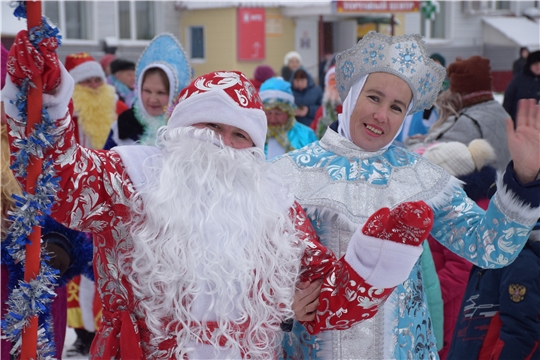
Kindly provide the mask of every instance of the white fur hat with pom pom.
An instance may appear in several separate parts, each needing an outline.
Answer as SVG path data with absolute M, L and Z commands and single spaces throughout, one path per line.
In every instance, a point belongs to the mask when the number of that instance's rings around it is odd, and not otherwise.
M 426 149 L 423 156 L 431 162 L 442 167 L 452 175 L 456 177 L 467 175 L 475 171 L 481 169 L 486 165 L 492 163 L 495 159 L 495 153 L 493 147 L 485 139 L 474 139 L 468 146 L 459 142 L 438 143 Z

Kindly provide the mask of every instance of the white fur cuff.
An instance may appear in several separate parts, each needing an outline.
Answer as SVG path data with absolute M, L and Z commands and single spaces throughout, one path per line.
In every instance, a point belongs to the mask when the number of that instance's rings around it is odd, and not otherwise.
M 61 119 L 65 117 L 74 87 L 74 81 L 61 62 L 59 62 L 62 80 L 58 88 L 56 89 L 54 94 L 42 94 L 43 106 L 47 108 L 48 113 L 52 120 Z M 2 90 L 2 101 L 3 99 L 6 114 L 13 119 L 20 120 L 19 113 L 15 103 L 17 94 L 19 93 L 19 89 L 11 80 L 10 76 L 7 74 L 5 86 Z
M 367 283 L 378 288 L 392 288 L 404 282 L 408 277 L 423 250 L 423 246 L 414 246 L 402 244 L 389 240 L 385 240 L 365 235 L 361 232 L 362 224 L 353 235 L 349 243 L 347 251 L 345 255 L 345 259 L 349 264 Z
M 540 217 L 540 208 L 531 206 L 523 202 L 504 181 L 504 174 L 499 171 L 497 178 L 497 191 L 492 200 L 503 213 L 511 220 L 523 225 L 530 226 L 534 225 Z

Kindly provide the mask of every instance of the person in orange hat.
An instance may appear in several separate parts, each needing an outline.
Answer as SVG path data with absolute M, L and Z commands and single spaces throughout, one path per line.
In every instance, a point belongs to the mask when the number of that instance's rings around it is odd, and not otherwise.
M 66 69 L 74 80 L 75 84 L 72 99 L 72 107 L 76 137 L 81 146 L 98 150 L 103 148 L 107 139 L 112 124 L 116 121 L 119 114 L 128 109 L 127 105 L 118 99 L 114 87 L 105 83 L 105 74 L 100 63 L 96 61 L 86 52 L 67 55 L 65 63 Z M 68 326 L 74 328 L 77 335 L 75 343 L 68 350 L 68 355 L 88 355 L 95 332 L 99 327 L 101 314 L 101 309 L 95 287 L 94 281 L 81 274 L 68 283 Z

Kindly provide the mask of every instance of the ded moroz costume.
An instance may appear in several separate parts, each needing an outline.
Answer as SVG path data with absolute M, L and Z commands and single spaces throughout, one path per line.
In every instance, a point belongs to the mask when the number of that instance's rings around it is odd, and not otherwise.
M 380 207 L 392 207 L 404 201 L 423 200 L 434 209 L 435 222 L 431 235 L 455 253 L 482 267 L 493 268 L 505 266 L 518 255 L 539 215 L 540 180 L 522 185 L 511 163 L 498 181 L 498 190 L 486 212 L 481 209 L 465 195 L 460 182 L 441 168 L 414 153 L 391 145 L 391 135 L 376 151 L 366 151 L 350 139 L 353 126 L 361 126 L 361 135 L 370 140 L 386 135 L 381 129 L 377 135 L 360 122 L 382 125 L 365 114 L 352 118 L 353 111 L 364 111 L 357 106 L 357 99 L 373 108 L 388 99 L 369 88 L 364 95 L 362 89 L 369 76 L 391 78 L 397 77 L 406 83 L 413 95 L 408 110 L 409 114 L 430 107 L 436 98 L 446 71 L 427 57 L 424 43 L 419 35 L 392 37 L 370 32 L 357 45 L 337 55 L 336 73 L 337 87 L 344 102 L 342 114 L 319 141 L 280 157 L 272 163 L 289 181 L 290 187 L 307 214 L 324 244 L 334 251 L 338 257 L 354 246 L 354 232 L 364 220 Z M 296 337 L 284 342 L 284 358 L 368 358 L 373 359 L 438 358 L 430 317 L 423 288 L 420 266 L 418 262 L 405 281 L 396 288 L 388 300 L 375 316 L 344 331 L 324 333 L 317 337 L 311 337 L 299 324 L 295 324 Z M 388 111 L 400 110 L 393 103 Z M 531 146 L 537 145 L 531 137 Z M 386 130 L 386 125 L 377 127 Z M 538 133 L 538 127 L 531 132 Z
M 128 109 L 127 105 L 118 99 L 114 87 L 105 83 L 105 75 L 100 64 L 96 61 L 87 53 L 81 52 L 82 53 L 71 54 L 66 57 L 65 65 L 67 70 L 76 82 L 73 94 L 74 120 L 77 124 L 76 131 L 79 143 L 84 147 L 95 149 L 102 149 L 108 136 L 110 127 L 116 120 L 119 114 Z M 83 84 L 84 81 L 93 78 L 99 78 L 102 82 L 97 86 L 93 87 Z

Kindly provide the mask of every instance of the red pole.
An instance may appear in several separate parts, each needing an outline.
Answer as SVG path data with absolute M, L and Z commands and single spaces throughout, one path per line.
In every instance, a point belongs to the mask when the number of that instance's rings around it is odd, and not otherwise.
M 30 244 L 26 245 L 26 256 L 24 276 L 25 283 L 35 279 L 39 273 L 40 269 L 40 249 L 41 228 L 38 226 L 33 228 L 33 233 L 29 236 Z M 41 122 L 42 98 L 42 78 L 38 75 L 32 81 L 37 88 L 29 87 L 27 103 L 27 125 L 26 134 L 29 135 L 36 124 Z M 37 316 L 33 316 L 25 328 L 22 333 L 21 360 L 37 359 L 37 342 L 38 320 Z M 31 157 L 27 169 L 27 192 L 34 195 L 36 188 L 36 181 L 42 170 L 42 160 L 37 158 Z M 26 1 L 27 11 L 27 26 L 29 33 L 31 28 L 36 27 L 41 25 L 41 0 Z

